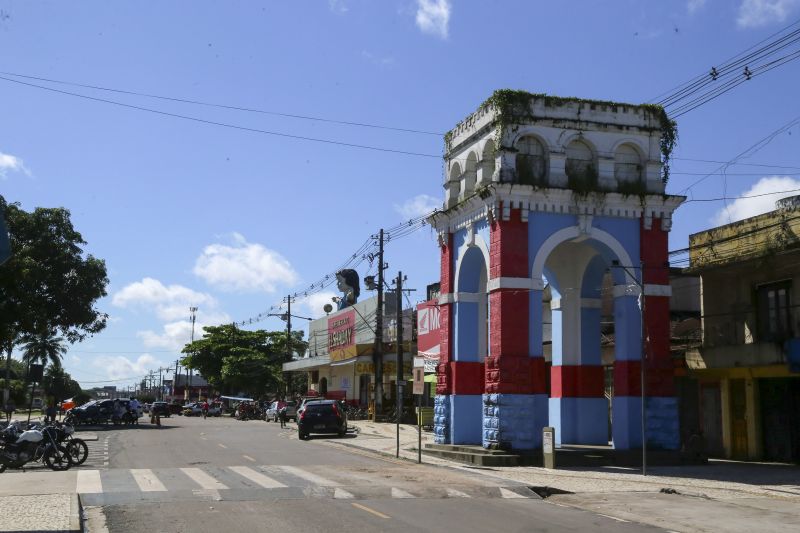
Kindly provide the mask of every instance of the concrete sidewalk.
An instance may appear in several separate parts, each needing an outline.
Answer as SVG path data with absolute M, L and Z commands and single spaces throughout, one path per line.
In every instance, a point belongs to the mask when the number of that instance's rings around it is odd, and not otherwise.
M 422 453 L 422 462 L 495 478 L 523 483 L 530 487 L 549 488 L 552 495 L 545 500 L 550 503 L 585 509 L 621 520 L 653 525 L 675 531 L 734 531 L 751 532 L 783 531 L 800 528 L 800 467 L 791 465 L 713 460 L 706 465 L 666 466 L 648 468 L 648 476 L 642 476 L 639 468 L 599 467 L 593 468 L 571 467 L 551 470 L 539 467 L 471 467 Z M 357 431 L 358 438 L 326 441 L 328 445 L 350 447 L 394 457 L 396 448 L 396 424 L 350 421 L 349 426 Z M 400 425 L 400 458 L 417 462 L 417 427 L 409 425 Z M 431 432 L 422 432 L 422 446 L 434 440 Z
M 80 505 L 78 495 L 73 493 L 52 494 L 17 496 L 0 496 L 0 531 L 18 532 L 27 531 L 56 532 L 81 532 Z

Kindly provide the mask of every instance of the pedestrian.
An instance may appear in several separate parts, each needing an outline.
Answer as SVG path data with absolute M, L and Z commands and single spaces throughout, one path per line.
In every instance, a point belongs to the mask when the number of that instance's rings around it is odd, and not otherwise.
M 50 399 L 48 403 L 48 407 L 46 408 L 45 415 L 45 420 L 50 423 L 54 423 L 56 419 L 56 408 L 54 399 Z
M 206 400 L 205 400 L 202 405 L 202 414 L 204 419 L 206 419 L 208 415 L 209 407 L 208 401 Z
M 284 403 L 280 408 L 279 411 L 280 427 L 283 428 L 287 427 L 286 423 L 287 419 L 287 404 Z

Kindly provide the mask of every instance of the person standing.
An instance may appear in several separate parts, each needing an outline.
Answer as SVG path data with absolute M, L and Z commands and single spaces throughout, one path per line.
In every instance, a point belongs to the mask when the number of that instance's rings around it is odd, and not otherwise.
M 279 411 L 280 427 L 283 428 L 287 427 L 286 423 L 287 419 L 287 405 L 288 404 L 284 403 L 283 404 L 279 409 Z
M 208 415 L 209 407 L 208 401 L 206 400 L 205 400 L 202 405 L 202 414 L 204 419 L 206 419 Z

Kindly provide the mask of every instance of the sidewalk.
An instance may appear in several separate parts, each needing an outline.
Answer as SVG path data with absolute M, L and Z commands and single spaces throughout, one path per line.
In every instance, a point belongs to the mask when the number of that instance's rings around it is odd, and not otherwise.
M 0 496 L 0 531 L 81 532 L 80 508 L 78 494 L 60 493 L 56 494 L 17 496 Z
M 568 467 L 551 470 L 539 467 L 474 467 L 423 454 L 422 462 L 498 479 L 522 483 L 530 487 L 549 488 L 552 494 L 545 502 L 583 509 L 613 517 L 620 520 L 649 524 L 675 531 L 740 531 L 749 533 L 800 529 L 800 467 L 791 465 L 713 460 L 706 465 L 666 466 L 648 468 L 648 476 L 642 476 L 638 468 L 614 467 L 585 468 Z M 358 437 L 329 443 L 394 457 L 396 448 L 396 424 L 350 421 L 348 425 L 357 430 Z M 417 462 L 417 427 L 410 425 L 400 425 L 400 458 Z M 433 441 L 433 433 L 422 431 L 422 446 Z

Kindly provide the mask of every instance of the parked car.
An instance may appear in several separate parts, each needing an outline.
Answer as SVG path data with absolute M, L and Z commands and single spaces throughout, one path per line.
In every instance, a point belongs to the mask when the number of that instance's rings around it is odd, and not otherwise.
M 305 406 L 298 415 L 298 435 L 301 440 L 307 439 L 312 433 L 331 434 L 337 434 L 341 437 L 345 436 L 347 429 L 347 423 L 346 414 L 337 401 L 333 400 L 318 400 L 320 401 L 307 402 Z
M 193 402 L 183 406 L 182 414 L 185 416 L 202 416 L 202 403 L 198 402 Z
M 144 413 L 149 413 L 150 411 L 151 405 L 150 403 L 146 403 L 142 405 L 142 409 Z
M 171 415 L 172 414 L 182 415 L 182 414 L 184 407 L 184 406 L 178 403 L 172 403 L 168 404 L 168 409 Z
M 307 404 L 315 402 L 326 401 L 325 397 L 302 397 L 299 405 L 296 409 L 297 416 L 304 410 Z M 295 420 L 298 418 L 296 417 Z
M 286 407 L 286 412 L 287 420 L 292 420 L 296 421 L 298 416 L 297 407 L 297 402 L 293 400 L 287 401 L 273 401 L 266 410 L 265 419 L 267 421 L 279 421 L 279 413 L 282 408 Z
M 151 413 L 153 416 L 170 417 L 172 413 L 170 412 L 169 405 L 165 402 L 161 401 L 157 401 L 152 403 L 151 408 Z

